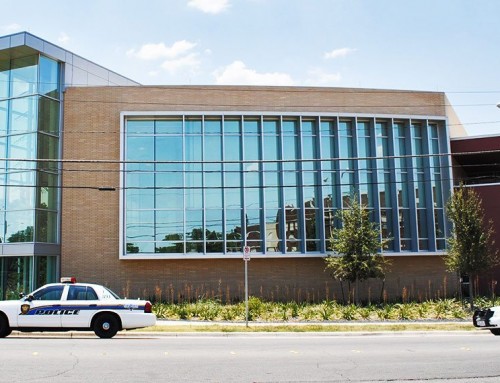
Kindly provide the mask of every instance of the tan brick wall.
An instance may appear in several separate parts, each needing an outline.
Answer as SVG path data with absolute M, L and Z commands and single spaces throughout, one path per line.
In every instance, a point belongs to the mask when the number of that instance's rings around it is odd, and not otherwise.
M 63 163 L 62 216 L 62 276 L 75 276 L 80 280 L 106 284 L 119 293 L 131 297 L 160 295 L 164 299 L 178 299 L 217 295 L 225 299 L 237 299 L 243 297 L 243 261 L 226 259 L 192 260 L 119 260 L 119 209 L 120 111 L 240 111 L 313 112 L 334 113 L 338 112 L 383 114 L 444 116 L 444 95 L 439 93 L 313 88 L 228 87 L 98 87 L 94 88 L 69 88 L 65 93 L 63 160 L 68 161 Z M 320 258 L 285 258 L 281 259 L 253 259 L 249 264 L 251 294 L 268 298 L 317 300 L 342 296 L 339 283 L 330 279 Z M 441 258 L 436 257 L 394 257 L 392 271 L 385 284 L 388 298 L 400 296 L 404 288 L 417 299 L 441 295 L 455 289 L 456 281 L 448 275 L 447 281 Z M 380 283 L 371 282 L 363 286 L 364 297 L 380 297 Z M 78 163 L 71 160 L 107 160 L 115 163 Z M 105 192 L 91 189 L 104 186 L 117 187 L 116 192 Z

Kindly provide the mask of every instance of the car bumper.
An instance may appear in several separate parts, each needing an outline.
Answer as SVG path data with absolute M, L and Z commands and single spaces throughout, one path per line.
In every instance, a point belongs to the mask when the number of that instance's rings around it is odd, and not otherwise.
M 486 310 L 476 310 L 473 315 L 473 324 L 475 327 L 482 328 L 496 328 L 497 324 L 496 323 L 492 323 L 492 318 L 494 315 L 494 311 L 489 309 L 484 309 Z

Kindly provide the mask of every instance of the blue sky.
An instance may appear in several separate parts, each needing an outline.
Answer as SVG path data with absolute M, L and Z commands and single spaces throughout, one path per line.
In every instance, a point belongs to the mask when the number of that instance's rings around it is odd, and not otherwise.
M 37 0 L 3 0 L 0 18 L 0 35 L 27 31 L 141 83 L 162 85 L 179 84 L 237 84 L 353 87 L 445 91 L 470 135 L 500 134 L 500 109 L 495 106 L 500 100 L 500 0 L 149 0 L 145 2 L 126 0 L 87 0 L 83 1 Z

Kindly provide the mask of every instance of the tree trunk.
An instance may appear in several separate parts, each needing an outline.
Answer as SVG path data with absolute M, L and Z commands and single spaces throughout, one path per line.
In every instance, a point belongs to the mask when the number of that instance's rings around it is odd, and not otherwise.
M 474 309 L 474 300 L 473 283 L 473 279 L 472 275 L 469 275 L 469 291 L 470 309 L 471 313 Z

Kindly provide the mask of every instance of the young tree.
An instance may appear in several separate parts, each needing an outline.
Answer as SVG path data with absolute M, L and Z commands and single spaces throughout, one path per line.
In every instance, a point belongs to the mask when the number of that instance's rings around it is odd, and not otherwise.
M 494 246 L 493 236 L 494 232 L 492 220 L 485 222 L 484 210 L 482 206 L 482 201 L 476 192 L 472 189 L 461 184 L 454 192 L 450 198 L 446 206 L 448 216 L 453 225 L 451 235 L 448 239 L 448 250 L 445 261 L 448 271 L 452 271 L 457 273 L 462 276 L 465 275 L 469 277 L 469 294 L 471 311 L 473 308 L 473 300 L 474 296 L 473 281 L 482 272 L 491 268 L 499 263 L 498 251 Z
M 356 284 L 355 292 L 356 302 L 359 303 L 359 282 L 371 278 L 384 279 L 387 267 L 390 263 L 378 252 L 386 246 L 388 240 L 381 240 L 380 231 L 378 225 L 370 220 L 369 211 L 366 206 L 359 203 L 357 197 L 355 196 L 350 198 L 350 202 L 348 209 L 338 211 L 337 216 L 342 222 L 342 227 L 334 229 L 331 234 L 330 241 L 331 247 L 334 253 L 325 258 L 326 269 L 330 271 L 332 277 L 341 281 L 348 281 L 350 291 L 351 282 Z

